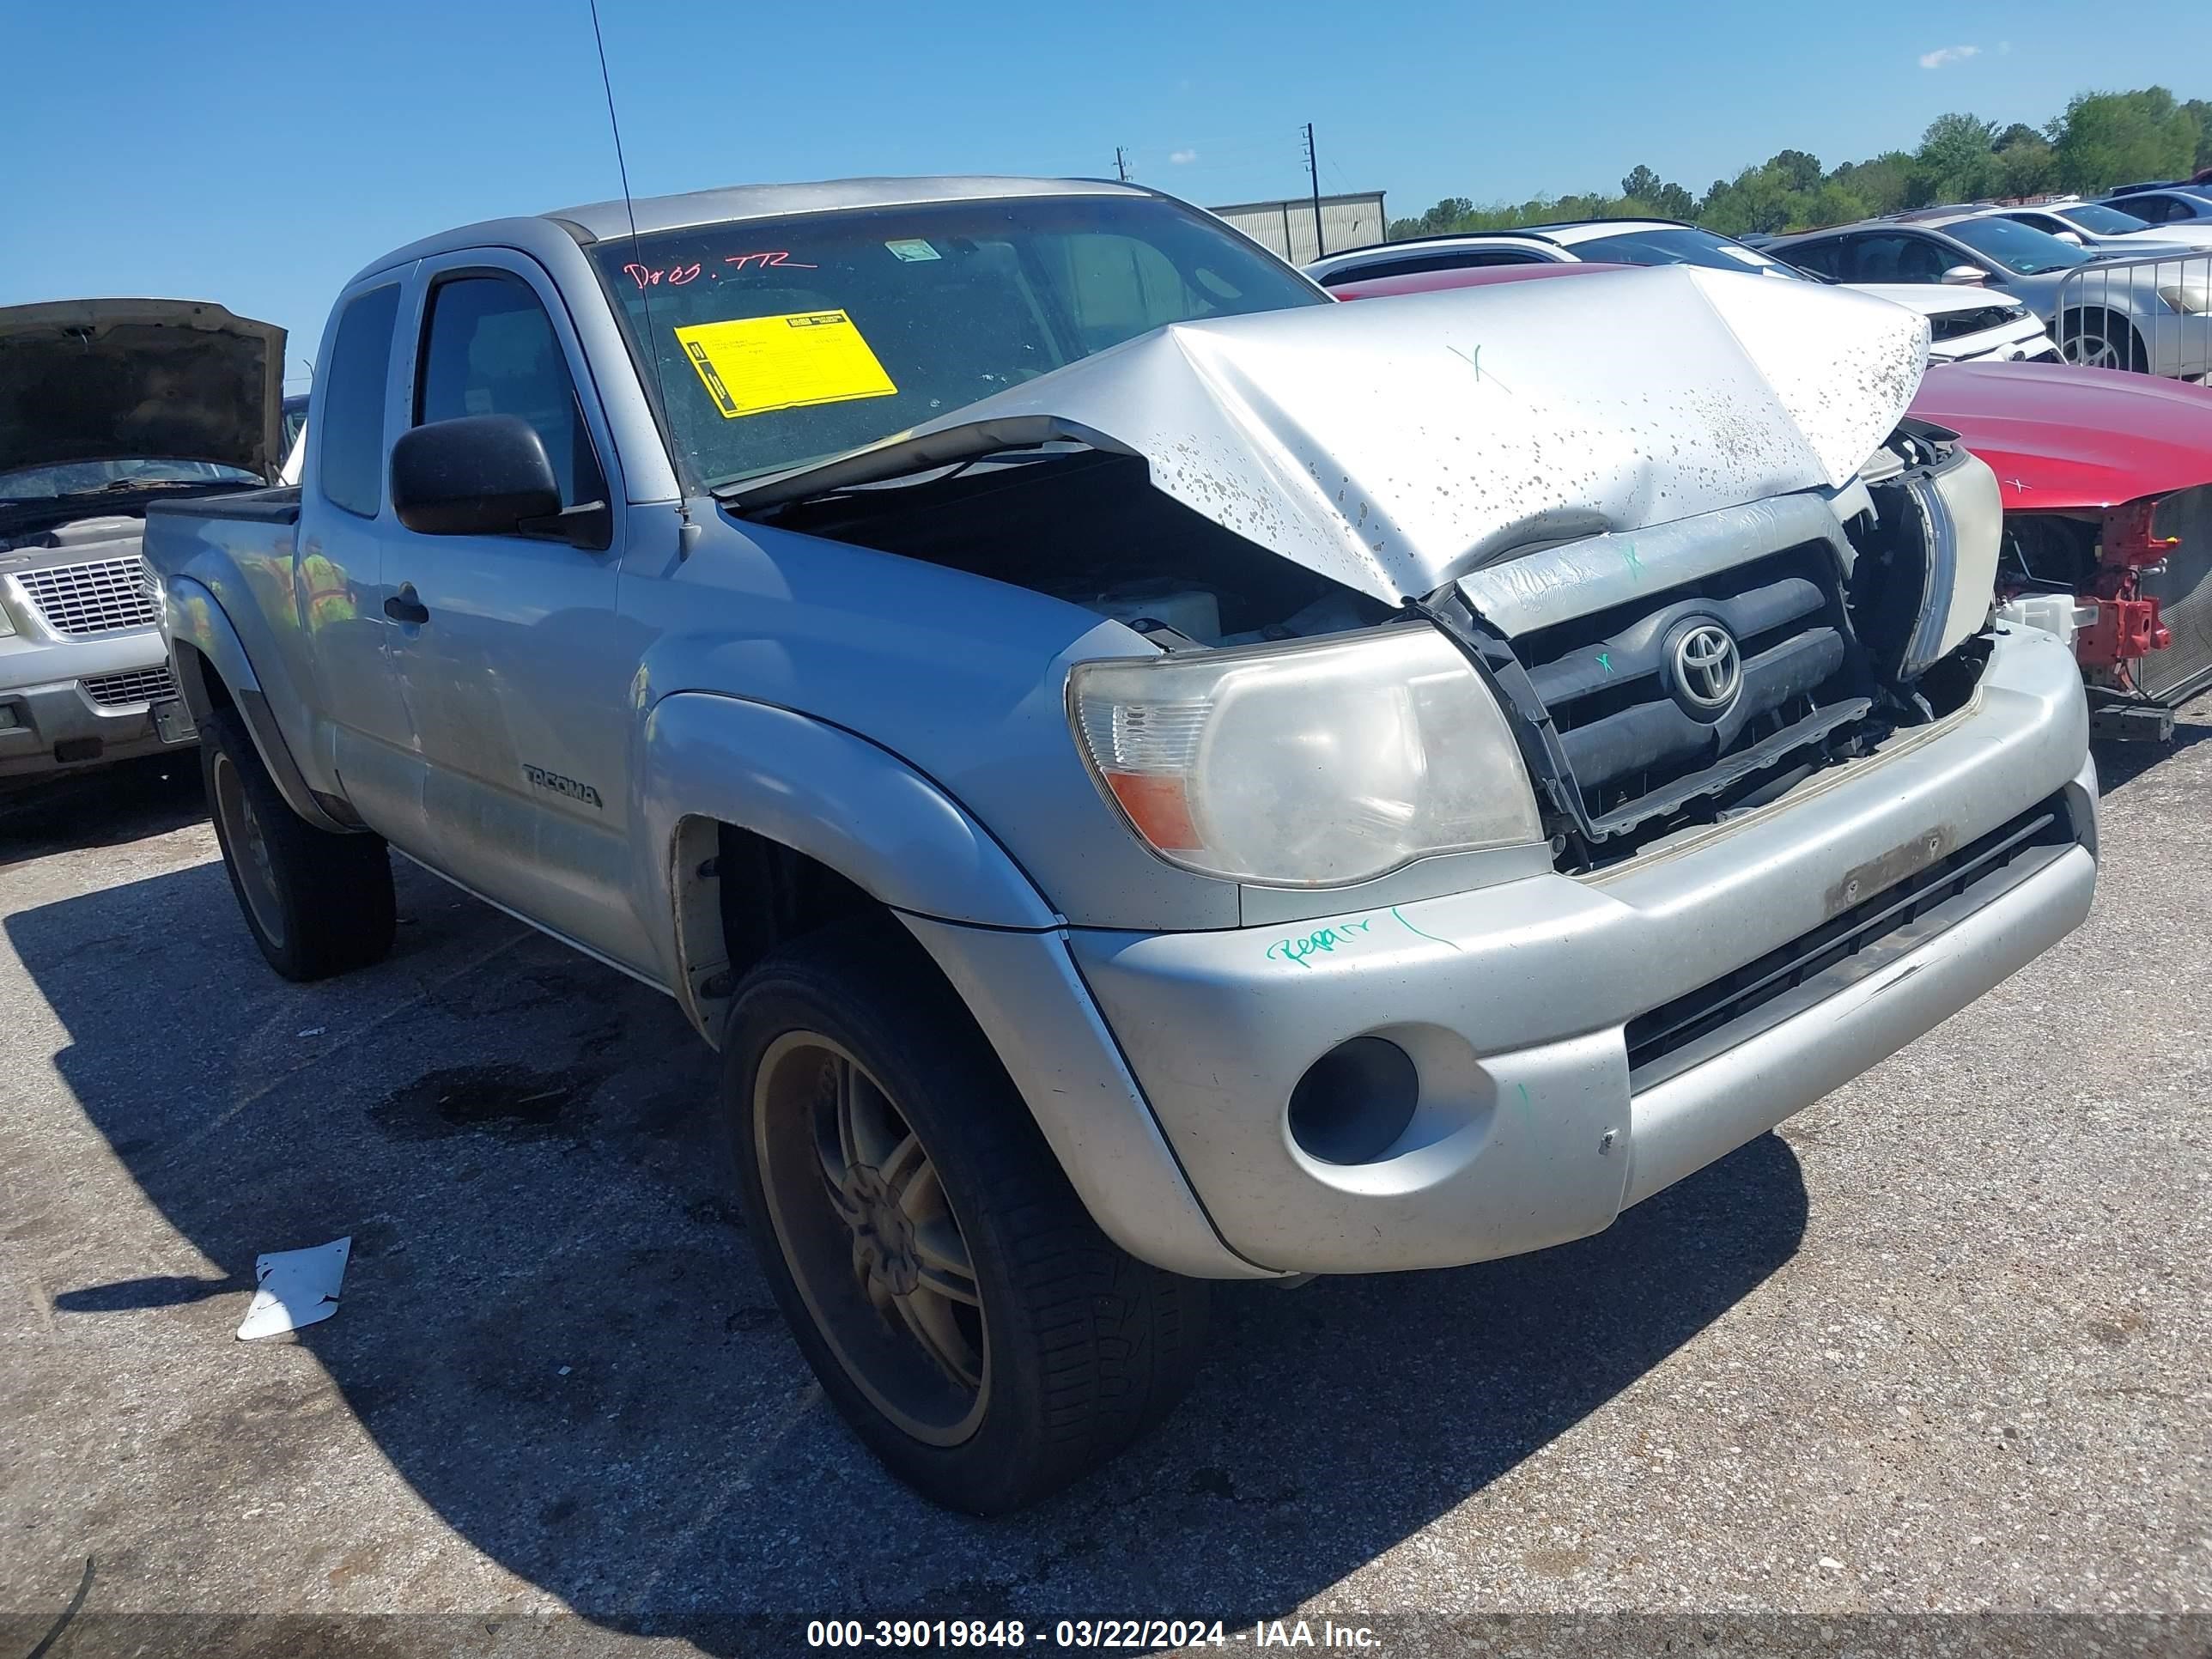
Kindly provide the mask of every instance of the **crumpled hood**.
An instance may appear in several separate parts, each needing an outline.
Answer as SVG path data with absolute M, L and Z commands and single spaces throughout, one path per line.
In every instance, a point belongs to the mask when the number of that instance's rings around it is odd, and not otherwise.
M 1498 556 L 1537 543 L 1648 526 L 1797 490 L 1845 485 L 1905 413 L 1926 362 L 1927 322 L 1901 307 L 1839 289 L 1672 267 L 1283 311 L 1165 327 L 971 405 L 885 444 L 730 493 L 734 505 L 755 508 L 1001 448 L 1066 439 L 1144 458 L 1153 486 L 1232 532 L 1366 594 L 1390 602 L 1425 595 Z
M 281 457 L 281 408 L 285 331 L 207 302 L 145 299 L 95 299 L 0 307 L 0 472 L 47 465 L 130 459 L 197 459 L 267 473 Z
M 2007 511 L 2099 508 L 2212 482 L 2212 389 L 2140 374 L 2045 363 L 2009 362 L 1943 365 L 1930 368 L 1911 405 L 1912 414 L 1959 432 L 1964 447 L 1988 463 L 1997 476 L 2002 505 Z

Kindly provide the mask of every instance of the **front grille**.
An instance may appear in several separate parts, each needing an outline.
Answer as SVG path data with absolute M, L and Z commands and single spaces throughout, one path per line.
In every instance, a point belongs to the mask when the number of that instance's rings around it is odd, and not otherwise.
M 86 678 L 79 682 L 92 701 L 101 707 L 116 708 L 165 700 L 176 696 L 175 684 L 166 666 Z
M 1968 311 L 1937 315 L 1930 319 L 1931 340 L 1941 342 L 1960 338 L 2002 326 L 2018 320 L 2021 314 L 2020 308 L 2009 307 L 1984 307 Z
M 2054 860 L 2078 840 L 2063 793 L 1881 891 L 1859 900 L 1790 943 L 1636 1018 L 1626 1029 L 1632 1088 L 1647 1088 L 1698 1064 L 1798 1013 L 1932 939 Z
M 1871 708 L 1866 678 L 1850 637 L 1838 571 L 1826 543 L 1791 549 L 1514 639 L 1510 646 L 1551 725 L 1594 833 L 1614 836 L 1703 801 L 1710 816 L 1719 796 L 1753 775 L 1802 761 Z M 1735 643 L 1742 682 L 1732 704 L 1717 715 L 1693 711 L 1670 678 L 1674 646 L 1684 628 L 1718 622 Z
M 65 636 L 80 637 L 155 627 L 159 617 L 140 559 L 134 556 L 40 568 L 22 573 L 17 578 L 27 599 L 49 627 Z

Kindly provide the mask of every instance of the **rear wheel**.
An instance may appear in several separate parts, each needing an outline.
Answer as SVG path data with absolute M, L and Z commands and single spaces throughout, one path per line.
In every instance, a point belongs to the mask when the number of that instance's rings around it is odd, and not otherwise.
M 397 925 L 395 896 L 386 843 L 375 835 L 329 833 L 305 822 L 283 801 L 235 710 L 225 708 L 200 722 L 200 757 L 209 808 L 235 896 L 250 932 L 270 965 L 288 980 L 315 981 L 380 960 L 391 949 Z
M 936 1502 L 974 1514 L 1005 1513 L 1041 1498 L 1107 1460 L 1167 1413 L 1188 1384 L 1201 1340 L 1208 1286 L 1139 1263 L 1104 1237 L 1077 1198 L 981 1032 L 919 948 L 894 922 L 846 924 L 787 945 L 755 969 L 734 1000 L 725 1047 L 724 1098 L 738 1179 L 764 1273 L 827 1395 L 858 1434 L 899 1477 Z
M 2081 366 L 2142 372 L 2148 370 L 2148 355 L 2140 337 L 2124 314 L 2094 308 L 2065 314 L 2060 324 L 2060 345 L 2063 357 Z

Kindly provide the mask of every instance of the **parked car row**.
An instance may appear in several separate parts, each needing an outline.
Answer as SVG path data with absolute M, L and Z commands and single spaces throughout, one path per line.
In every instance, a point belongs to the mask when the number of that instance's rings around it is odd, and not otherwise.
M 1517 231 L 1415 239 L 1341 252 L 1309 264 L 1307 272 L 1332 291 L 1384 279 L 1473 268 L 1589 262 L 1641 265 L 1688 264 L 1807 281 L 1806 273 L 1749 245 L 1702 228 L 1668 221 L 1606 220 L 1575 222 Z M 1931 359 L 1942 362 L 2056 358 L 2057 350 L 2041 321 L 2021 301 L 2002 295 L 1942 286 L 1939 280 L 1899 276 L 1850 282 L 1850 285 L 1919 313 L 1929 320 Z M 1823 272 L 1827 280 L 1844 280 L 1833 272 Z
M 1893 280 L 1975 284 L 2011 295 L 2032 308 L 2052 332 L 2066 358 L 2091 366 L 2200 380 L 2212 371 L 2212 255 L 2182 246 L 2152 251 L 2148 264 L 2096 254 L 1988 207 L 1937 208 L 1772 239 L 1764 249 L 1800 268 L 1840 281 Z
M 2095 252 L 2136 256 L 2155 253 L 2169 248 L 2212 248 L 2212 221 L 2199 221 L 2195 229 L 2185 221 L 2162 227 L 2131 214 L 2112 202 L 2058 201 L 2030 207 L 1994 209 L 1995 214 Z

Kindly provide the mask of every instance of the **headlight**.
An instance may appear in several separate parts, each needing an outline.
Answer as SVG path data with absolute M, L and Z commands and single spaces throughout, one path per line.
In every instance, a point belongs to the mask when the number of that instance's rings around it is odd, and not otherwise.
M 1403 625 L 1323 641 L 1086 663 L 1073 670 L 1069 694 L 1072 723 L 1095 775 L 1142 840 L 1168 861 L 1210 875 L 1271 885 L 1321 887 L 1369 880 L 1425 855 L 1533 842 L 1542 837 L 1528 775 L 1499 707 L 1453 644 L 1433 627 Z
M 2186 314 L 2202 314 L 2212 310 L 2212 291 L 2202 286 L 2177 284 L 2161 286 L 2157 291 L 2158 295 L 2171 310 Z

